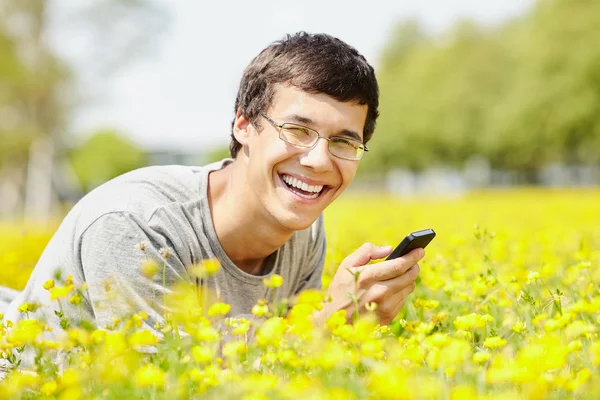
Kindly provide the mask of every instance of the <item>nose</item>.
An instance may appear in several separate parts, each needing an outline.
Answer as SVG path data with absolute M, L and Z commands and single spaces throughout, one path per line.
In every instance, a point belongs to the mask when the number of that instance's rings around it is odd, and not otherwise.
M 300 156 L 300 164 L 307 167 L 311 168 L 317 172 L 327 172 L 332 171 L 333 167 L 331 158 L 332 156 L 328 149 L 329 141 L 324 139 L 320 138 L 315 146 L 311 149 L 309 149 Z

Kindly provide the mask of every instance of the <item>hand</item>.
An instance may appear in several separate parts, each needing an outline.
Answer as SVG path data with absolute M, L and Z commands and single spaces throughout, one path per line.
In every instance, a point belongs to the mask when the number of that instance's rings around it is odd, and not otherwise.
M 381 324 L 387 324 L 391 322 L 402 308 L 409 294 L 413 292 L 415 287 L 415 281 L 419 273 L 419 267 L 417 262 L 423 258 L 425 254 L 424 250 L 420 248 L 414 250 L 402 257 L 373 264 L 366 265 L 369 261 L 378 259 L 388 256 L 394 249 L 390 246 L 379 247 L 369 243 L 365 243 L 357 250 L 344 259 L 337 271 L 328 289 L 328 294 L 333 300 L 329 303 L 325 303 L 323 310 L 314 314 L 318 323 L 324 323 L 335 311 L 345 309 L 347 313 L 348 322 L 351 322 L 356 309 L 354 302 L 346 293 L 353 293 L 358 300 L 359 314 L 367 312 L 365 305 L 372 302 L 377 303 L 376 314 Z M 355 287 L 355 279 L 353 274 L 360 273 Z

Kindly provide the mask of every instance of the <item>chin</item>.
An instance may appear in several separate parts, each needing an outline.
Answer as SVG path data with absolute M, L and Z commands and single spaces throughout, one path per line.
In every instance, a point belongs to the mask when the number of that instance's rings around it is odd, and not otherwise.
M 318 216 L 297 215 L 295 214 L 286 213 L 278 217 L 279 223 L 286 228 L 290 230 L 296 231 L 303 230 L 308 228 L 317 220 Z

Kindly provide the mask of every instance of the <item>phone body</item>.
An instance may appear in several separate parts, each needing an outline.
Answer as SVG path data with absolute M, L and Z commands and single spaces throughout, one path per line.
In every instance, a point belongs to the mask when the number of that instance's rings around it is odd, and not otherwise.
M 425 248 L 433 239 L 437 235 L 433 229 L 426 229 L 410 233 L 406 236 L 386 259 L 387 260 L 394 259 L 402 256 L 417 248 Z

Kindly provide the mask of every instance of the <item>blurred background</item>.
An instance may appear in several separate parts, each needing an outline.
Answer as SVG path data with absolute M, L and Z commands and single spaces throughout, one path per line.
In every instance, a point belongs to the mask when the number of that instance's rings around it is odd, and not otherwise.
M 91 189 L 126 171 L 148 165 L 171 164 L 200 165 L 226 156 L 236 91 L 245 66 L 262 48 L 286 34 L 301 30 L 329 33 L 356 47 L 376 68 L 381 90 L 381 117 L 352 189 L 404 195 L 459 195 L 474 189 L 514 186 L 592 186 L 600 184 L 600 4 L 594 0 L 510 0 L 482 2 L 478 0 L 336 1 L 307 0 L 293 5 L 275 1 L 227 2 L 124 0 L 16 0 L 0 3 L 0 220 L 53 220 Z

